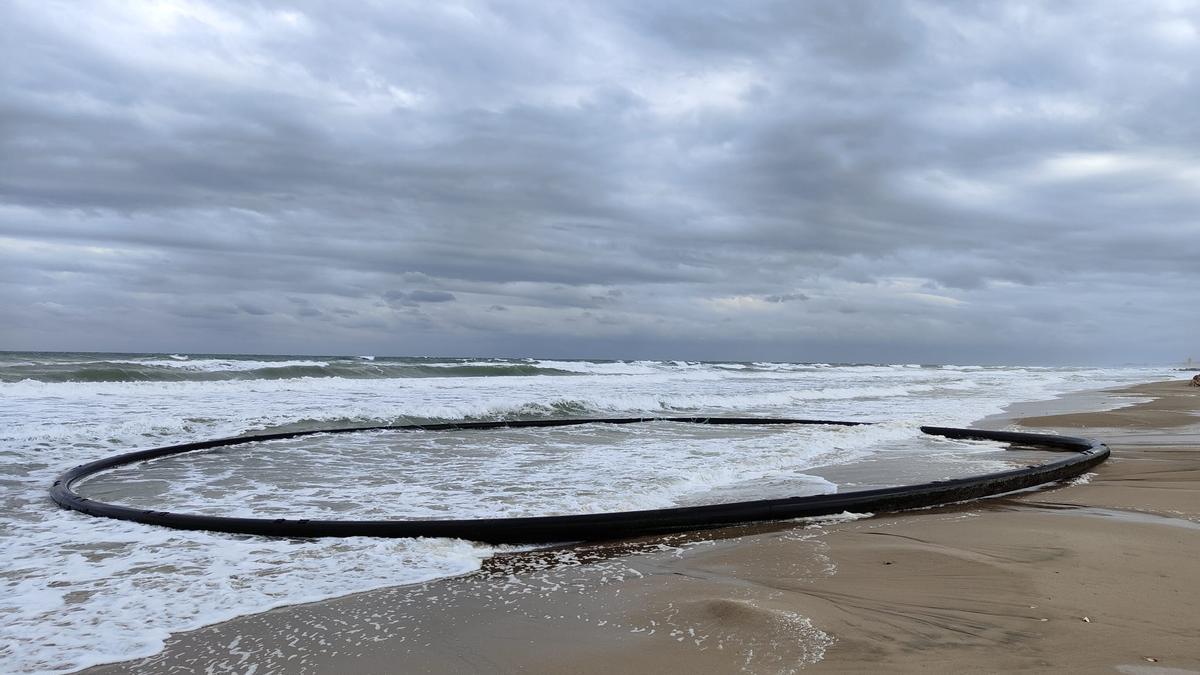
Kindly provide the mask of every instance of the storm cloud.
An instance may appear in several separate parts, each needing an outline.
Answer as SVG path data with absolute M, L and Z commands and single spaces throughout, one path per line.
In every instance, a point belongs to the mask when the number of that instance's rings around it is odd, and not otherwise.
M 701 3 L 384 3 L 116 2 L 17 2 L 0 10 L 0 349 L 488 355 L 892 362 L 1172 362 L 1200 354 L 1200 128 L 1200 6 L 1193 3 L 765 2 L 726 6 Z

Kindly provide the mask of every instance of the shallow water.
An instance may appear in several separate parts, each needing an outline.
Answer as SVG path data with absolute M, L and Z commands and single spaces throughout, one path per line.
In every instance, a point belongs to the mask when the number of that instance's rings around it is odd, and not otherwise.
M 494 518 L 595 513 L 836 493 L 838 485 L 805 470 L 843 465 L 877 455 L 906 461 L 908 475 L 929 479 L 1002 469 L 1004 465 L 994 459 L 1002 444 L 954 441 L 926 436 L 904 423 L 866 427 L 818 426 L 707 426 L 663 421 L 631 425 L 598 424 L 556 428 L 440 431 L 386 431 L 321 435 L 245 444 L 169 457 L 110 470 L 79 485 L 76 490 L 85 497 L 142 508 L 238 517 L 368 519 Z M 895 483 L 901 476 L 877 475 L 877 481 Z

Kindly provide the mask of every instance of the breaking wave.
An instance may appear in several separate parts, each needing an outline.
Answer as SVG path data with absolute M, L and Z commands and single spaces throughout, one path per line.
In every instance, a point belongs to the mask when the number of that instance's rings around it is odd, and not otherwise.
M 281 380 L 307 378 L 385 379 L 392 378 L 462 377 L 566 376 L 594 372 L 585 368 L 557 367 L 522 361 L 507 362 L 457 361 L 428 362 L 369 360 L 360 358 L 323 360 L 270 360 L 249 359 L 101 358 L 93 360 L 0 362 L 0 382 L 18 382 L 26 380 L 57 383 L 74 382 L 194 382 L 236 380 Z

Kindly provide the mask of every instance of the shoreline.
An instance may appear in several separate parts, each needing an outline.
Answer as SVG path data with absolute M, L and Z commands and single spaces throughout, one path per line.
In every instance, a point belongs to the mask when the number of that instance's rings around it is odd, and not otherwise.
M 1200 584 L 1186 582 L 1200 572 L 1200 389 L 1174 380 L 1105 391 L 1104 397 L 1133 397 L 1134 404 L 1102 412 L 1066 411 L 1052 403 L 1013 406 L 1020 416 L 981 419 L 991 429 L 1018 423 L 1023 428 L 1097 437 L 1108 442 L 1114 454 L 1087 483 L 1026 492 L 964 504 L 824 524 L 771 523 L 612 544 L 570 547 L 495 557 L 475 574 L 280 608 L 171 636 L 162 652 L 148 658 L 87 668 L 84 673 L 163 672 L 201 668 L 299 672 L 596 672 L 694 669 L 699 672 L 856 672 L 871 669 L 962 672 L 1000 669 L 1148 673 L 1164 668 L 1200 670 L 1200 621 L 1190 609 L 1200 604 Z

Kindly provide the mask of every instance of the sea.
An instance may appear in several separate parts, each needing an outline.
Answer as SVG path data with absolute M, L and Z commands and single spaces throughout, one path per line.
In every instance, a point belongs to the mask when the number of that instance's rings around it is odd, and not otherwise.
M 114 469 L 77 486 L 90 498 L 163 510 L 226 515 L 327 518 L 474 518 L 607 512 L 825 493 L 951 477 L 1006 468 L 1003 450 L 993 443 L 948 441 L 921 435 L 919 425 L 967 426 L 1016 402 L 1050 399 L 1065 393 L 1175 377 L 1168 366 L 1123 368 L 408 357 L 0 352 L 0 672 L 57 673 L 154 654 L 169 635 L 275 607 L 470 573 L 505 548 L 452 539 L 287 539 L 181 531 L 92 517 L 58 508 L 47 495 L 54 476 L 74 465 L 130 450 L 215 438 L 277 431 L 435 422 L 629 416 L 767 416 L 876 422 L 868 427 L 710 427 L 664 422 L 487 431 L 373 432 L 245 444 Z

